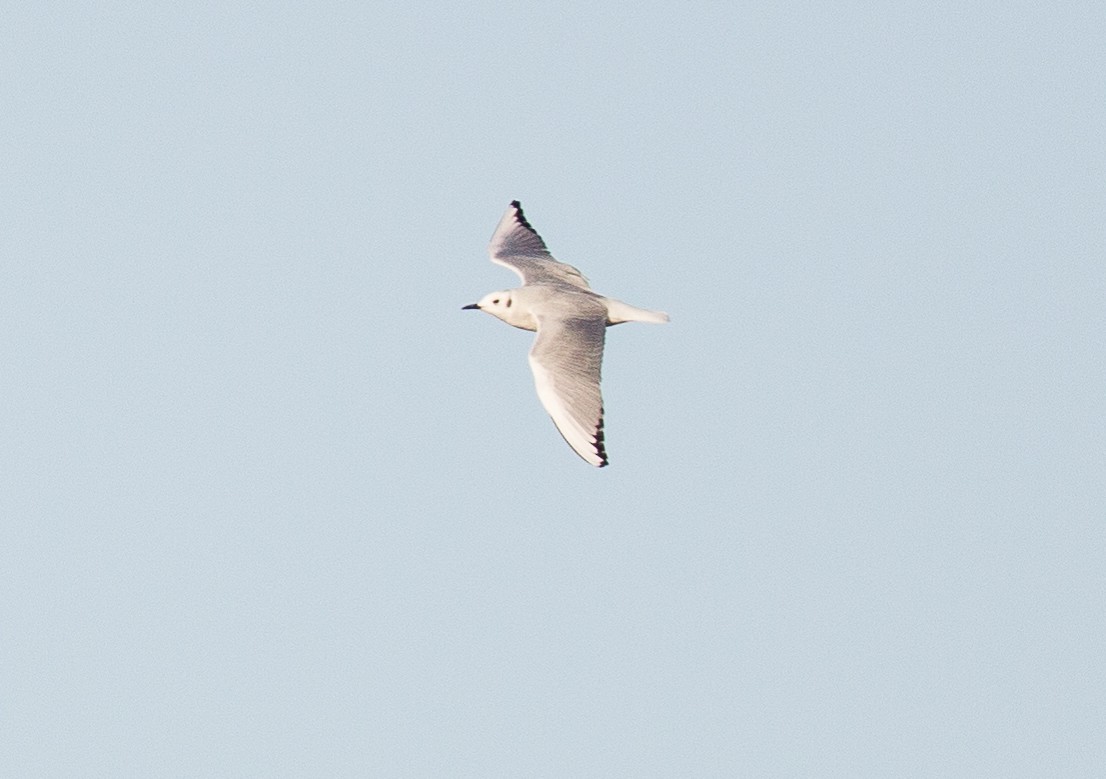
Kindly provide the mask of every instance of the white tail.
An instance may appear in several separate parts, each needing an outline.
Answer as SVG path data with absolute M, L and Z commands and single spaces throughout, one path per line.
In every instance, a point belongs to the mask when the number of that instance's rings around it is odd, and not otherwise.
M 667 313 L 638 308 L 614 299 L 606 299 L 608 315 L 608 325 L 613 325 L 625 322 L 634 321 L 652 323 L 666 323 L 670 320 Z

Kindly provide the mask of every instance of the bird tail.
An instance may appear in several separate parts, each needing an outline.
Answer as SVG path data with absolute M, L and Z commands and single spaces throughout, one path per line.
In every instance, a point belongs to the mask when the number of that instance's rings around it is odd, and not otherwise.
M 633 321 L 652 323 L 668 323 L 669 317 L 667 313 L 635 307 L 614 299 L 607 299 L 608 323 L 610 325 Z

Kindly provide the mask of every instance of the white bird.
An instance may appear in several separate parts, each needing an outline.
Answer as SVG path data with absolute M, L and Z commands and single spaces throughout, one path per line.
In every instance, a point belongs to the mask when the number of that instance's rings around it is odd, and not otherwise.
M 577 454 L 593 466 L 602 467 L 608 464 L 603 431 L 603 404 L 600 389 L 601 367 L 606 327 L 630 321 L 661 323 L 670 321 L 666 313 L 638 308 L 593 292 L 578 269 L 554 259 L 542 239 L 525 218 L 519 202 L 513 200 L 497 227 L 489 245 L 491 260 L 516 272 L 522 279 L 523 287 L 489 293 L 478 302 L 462 308 L 482 310 L 515 327 L 538 332 L 528 355 L 538 395 L 562 436 Z

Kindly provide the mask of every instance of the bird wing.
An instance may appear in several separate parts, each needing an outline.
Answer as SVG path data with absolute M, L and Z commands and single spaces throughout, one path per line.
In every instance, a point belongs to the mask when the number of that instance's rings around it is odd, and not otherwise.
M 592 465 L 602 467 L 608 464 L 603 431 L 603 405 L 600 388 L 602 360 L 606 330 L 605 312 L 593 316 L 560 318 L 547 316 L 538 316 L 538 334 L 529 353 L 529 360 L 539 398 L 563 437 L 576 453 Z
M 525 284 L 556 282 L 565 283 L 588 290 L 588 281 L 577 268 L 554 259 L 540 236 L 525 218 L 520 203 L 516 200 L 511 203 L 498 225 L 489 245 L 489 253 L 493 262 L 509 268 L 518 274 Z

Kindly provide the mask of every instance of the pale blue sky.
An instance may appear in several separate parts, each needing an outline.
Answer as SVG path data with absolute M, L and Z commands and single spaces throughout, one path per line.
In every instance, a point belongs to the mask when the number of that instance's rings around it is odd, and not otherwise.
M 1100 2 L 923 4 L 328 3 L 255 5 L 96 2 L 9 6 L 0 33 L 0 718 L 0 772 L 6 775 L 651 776 L 1099 776 L 1106 764 L 1106 141 L 1106 12 Z M 673 315 L 669 326 L 627 325 L 610 331 L 604 376 L 610 468 L 593 470 L 569 451 L 538 404 L 525 358 L 531 336 L 459 307 L 516 280 L 484 253 L 498 218 L 515 197 L 558 258 L 581 267 L 599 291 Z

